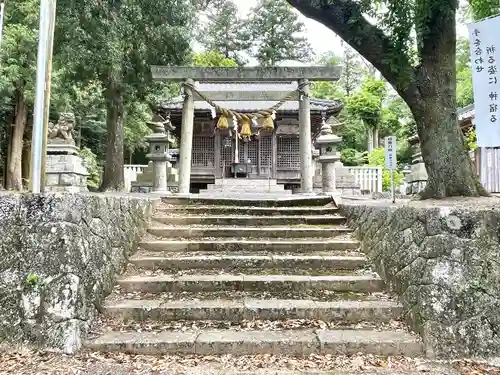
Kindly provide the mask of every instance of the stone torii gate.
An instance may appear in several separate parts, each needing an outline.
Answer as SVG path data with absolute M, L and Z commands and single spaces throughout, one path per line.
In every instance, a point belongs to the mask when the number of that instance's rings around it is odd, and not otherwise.
M 179 164 L 179 194 L 189 194 L 191 169 L 192 150 L 194 119 L 194 104 L 195 94 L 192 90 L 195 81 L 204 82 L 283 82 L 298 81 L 297 97 L 299 101 L 299 141 L 301 184 L 301 192 L 305 194 L 313 193 L 312 141 L 311 134 L 310 103 L 309 97 L 310 81 L 338 81 L 341 73 L 341 67 L 335 66 L 307 67 L 197 67 L 151 66 L 153 81 L 171 81 L 184 82 L 184 98 L 182 115 Z M 280 101 L 288 93 L 280 92 L 260 92 L 250 94 L 242 91 L 226 92 L 214 93 L 210 92 L 211 100 L 273 100 Z

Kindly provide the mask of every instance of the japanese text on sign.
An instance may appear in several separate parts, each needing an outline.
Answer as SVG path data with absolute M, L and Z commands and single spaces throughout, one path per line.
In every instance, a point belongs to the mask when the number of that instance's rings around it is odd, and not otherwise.
M 500 66 L 500 55 L 498 51 L 500 44 L 497 31 L 500 26 L 500 16 L 469 24 L 469 34 L 471 50 L 471 57 L 473 72 L 473 85 L 474 93 L 477 143 L 479 147 L 500 147 L 500 113 L 499 109 L 500 99 L 500 90 L 498 69 Z
M 396 137 L 394 136 L 387 136 L 389 137 L 385 137 L 385 156 L 386 168 L 392 170 L 396 169 L 397 164 L 396 155 Z

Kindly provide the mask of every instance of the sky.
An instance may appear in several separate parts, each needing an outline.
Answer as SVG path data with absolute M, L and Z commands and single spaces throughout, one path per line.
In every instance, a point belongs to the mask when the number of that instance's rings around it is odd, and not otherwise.
M 299 20 L 305 24 L 306 31 L 305 35 L 308 39 L 317 57 L 327 52 L 333 52 L 340 57 L 343 53 L 342 40 L 335 33 L 325 26 L 318 22 L 303 16 L 300 12 L 296 11 L 299 16 Z M 259 0 L 233 0 L 236 5 L 238 6 L 240 14 L 243 17 L 247 15 L 251 9 L 257 6 Z M 457 26 L 457 31 L 460 36 L 467 37 L 467 26 L 459 23 Z M 300 63 L 286 61 L 285 65 L 289 66 L 296 65 L 305 65 Z M 256 65 L 257 63 L 254 59 L 250 59 L 249 65 Z M 200 51 L 200 46 L 196 42 L 195 49 Z M 462 4 L 465 0 L 460 0 Z
M 299 19 L 304 23 L 307 30 L 306 35 L 313 49 L 317 55 L 332 51 L 341 56 L 343 49 L 341 45 L 341 39 L 332 31 L 323 25 L 311 19 L 305 17 L 301 13 L 297 12 L 299 15 Z M 253 8 L 258 4 L 258 0 L 235 0 L 234 2 L 239 8 L 241 16 L 244 16 L 248 14 L 251 8 Z M 324 42 L 328 40 L 328 44 Z

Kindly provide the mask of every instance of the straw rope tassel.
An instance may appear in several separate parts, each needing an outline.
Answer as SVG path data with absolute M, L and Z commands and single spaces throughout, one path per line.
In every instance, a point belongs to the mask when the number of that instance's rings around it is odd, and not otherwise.
M 277 110 L 286 102 L 292 99 L 296 95 L 296 91 L 300 91 L 306 83 L 299 84 L 297 90 L 291 92 L 284 98 L 268 109 L 247 114 L 234 111 L 221 107 L 213 101 L 198 91 L 193 84 L 185 83 L 183 84 L 188 87 L 209 104 L 221 115 L 218 121 L 216 128 L 221 129 L 228 129 L 228 118 L 230 119 L 234 117 L 243 124 L 247 123 L 249 128 L 253 118 L 257 119 L 264 118 L 262 130 L 267 131 L 272 131 L 274 128 L 274 118 L 275 120 Z M 249 137 L 251 134 L 251 130 L 250 132 Z M 242 132 L 243 134 L 243 127 Z
M 245 119 L 241 120 L 241 131 L 240 133 L 242 137 L 250 137 L 252 133 L 251 132 L 251 122 Z

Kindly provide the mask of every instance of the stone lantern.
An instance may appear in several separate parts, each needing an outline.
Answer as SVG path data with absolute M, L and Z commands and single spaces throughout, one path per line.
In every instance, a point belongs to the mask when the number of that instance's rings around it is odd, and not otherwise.
M 322 190 L 324 194 L 331 195 L 336 192 L 336 178 L 335 174 L 336 162 L 340 160 L 340 152 L 337 152 L 337 145 L 342 141 L 342 137 L 333 134 L 331 127 L 331 125 L 323 121 L 319 136 L 315 139 L 315 147 L 319 149 L 319 155 L 317 158 L 317 162 L 321 163 L 322 173 Z
M 153 163 L 153 187 L 152 191 L 155 193 L 168 194 L 170 193 L 168 189 L 167 180 L 168 173 L 167 170 L 171 157 L 169 154 L 169 145 L 170 133 L 174 128 L 169 119 L 165 120 L 160 116 L 154 116 L 153 120 L 147 123 L 148 127 L 153 131 L 153 134 L 146 137 L 146 140 L 149 144 L 149 153 L 145 156 Z

